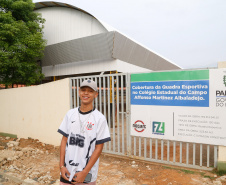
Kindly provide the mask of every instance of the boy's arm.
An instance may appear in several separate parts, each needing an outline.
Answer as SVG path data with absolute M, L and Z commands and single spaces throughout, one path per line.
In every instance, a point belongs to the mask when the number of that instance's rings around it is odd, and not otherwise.
M 66 175 L 66 174 L 69 175 L 70 175 L 70 174 L 66 167 L 64 167 L 65 156 L 65 152 L 67 141 L 67 137 L 63 136 L 61 141 L 60 152 L 60 167 L 61 175 L 65 180 L 69 180 Z
M 73 182 L 71 183 L 75 184 L 79 182 L 81 183 L 82 182 L 86 179 L 85 178 L 89 172 L 100 156 L 103 148 L 104 142 L 103 144 L 99 144 L 95 146 L 94 152 L 92 154 L 88 163 L 84 169 L 82 169 L 84 170 L 80 172 L 75 174 L 76 177 L 77 175 L 76 179 L 73 179 L 77 182 L 73 183 Z

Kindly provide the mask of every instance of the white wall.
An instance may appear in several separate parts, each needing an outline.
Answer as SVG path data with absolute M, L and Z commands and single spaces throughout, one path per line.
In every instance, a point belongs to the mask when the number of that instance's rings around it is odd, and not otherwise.
M 19 88 L 0 90 L 0 132 L 13 134 L 20 138 L 25 138 L 29 137 L 34 138 L 46 143 L 56 145 L 56 146 L 60 145 L 61 135 L 57 132 L 58 128 L 66 113 L 70 109 L 69 82 L 69 78 L 66 79 L 35 86 Z

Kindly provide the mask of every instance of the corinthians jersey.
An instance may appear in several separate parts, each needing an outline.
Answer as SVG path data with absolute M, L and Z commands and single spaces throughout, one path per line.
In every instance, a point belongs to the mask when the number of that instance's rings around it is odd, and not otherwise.
M 110 141 L 110 135 L 106 119 L 105 119 L 104 115 L 94 108 L 94 109 L 86 113 L 80 112 L 78 107 L 68 111 L 61 124 L 58 130 L 59 133 L 68 138 L 66 147 L 65 152 L 65 165 L 71 175 L 69 179 L 70 182 L 76 171 L 82 171 L 88 163 L 91 156 L 95 148 L 95 145 L 101 144 Z M 91 169 L 89 173 L 91 173 L 92 175 L 91 183 L 92 182 L 96 181 L 97 177 L 98 170 L 99 164 L 99 158 Z

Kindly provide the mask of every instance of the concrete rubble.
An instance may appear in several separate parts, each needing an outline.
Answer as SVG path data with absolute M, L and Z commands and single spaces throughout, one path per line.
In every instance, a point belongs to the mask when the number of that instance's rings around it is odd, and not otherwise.
M 1 147 L 0 150 L 0 169 L 1 175 L 5 176 L 7 179 L 11 179 L 17 183 L 25 185 L 46 184 L 52 184 L 56 183 L 58 179 L 53 179 L 51 175 L 50 176 L 50 171 L 47 171 L 47 172 L 40 167 L 38 166 L 46 166 L 49 164 L 35 164 L 34 162 L 34 166 L 23 165 L 23 163 L 19 162 L 18 163 L 19 159 L 25 161 L 27 157 L 30 157 L 35 159 L 43 156 L 49 152 L 38 149 L 36 149 L 29 147 L 24 147 L 26 148 L 19 147 L 20 142 L 20 138 L 15 141 L 10 141 L 6 143 L 6 145 Z M 6 137 L 6 140 L 11 139 Z M 0 139 L 2 139 L 1 136 Z
M 33 185 L 46 184 L 59 185 L 59 156 L 52 153 L 55 150 L 48 150 L 48 145 L 37 141 L 36 142 L 37 147 L 21 146 L 21 140 L 4 137 L 0 137 L 0 185 L 5 185 L 9 182 L 13 182 L 9 185 Z M 110 162 L 109 158 L 104 159 L 104 156 L 100 165 L 100 169 L 99 176 L 97 180 L 97 184 L 103 185 L 110 181 L 110 184 L 125 185 L 133 185 L 139 184 L 138 179 L 144 184 L 149 184 L 150 180 L 151 179 L 162 173 L 159 173 L 160 168 L 150 164 L 145 164 L 141 167 L 140 163 L 134 160 L 130 161 L 125 161 L 112 159 Z M 195 175 L 191 180 L 194 184 L 213 185 L 226 185 L 226 175 L 222 176 L 213 175 L 211 176 L 215 179 L 211 180 L 210 178 L 199 178 Z M 174 172 L 171 169 L 170 175 L 162 176 L 161 182 L 164 184 L 178 184 L 169 177 L 174 173 L 174 177 L 179 177 L 180 173 Z M 148 178 L 146 174 L 151 175 Z M 56 151 L 58 154 L 59 152 L 57 149 Z M 167 170 L 166 174 L 169 173 Z M 126 169 L 128 173 L 125 172 Z M 52 173 L 55 172 L 55 175 Z

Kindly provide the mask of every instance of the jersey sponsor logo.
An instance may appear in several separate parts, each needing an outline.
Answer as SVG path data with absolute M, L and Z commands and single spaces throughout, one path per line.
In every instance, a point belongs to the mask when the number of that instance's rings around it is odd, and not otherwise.
M 71 166 L 78 166 L 80 164 L 78 163 L 74 163 L 73 160 L 70 160 L 69 163 Z
M 94 125 L 92 122 L 88 122 L 86 126 L 87 131 L 88 130 L 92 130 Z
M 84 143 L 85 137 L 78 134 L 74 135 L 76 134 L 71 133 L 71 135 L 69 139 L 69 145 L 79 146 L 79 147 L 83 148 L 84 147 Z
M 71 121 L 71 123 L 74 123 L 76 121 Z

